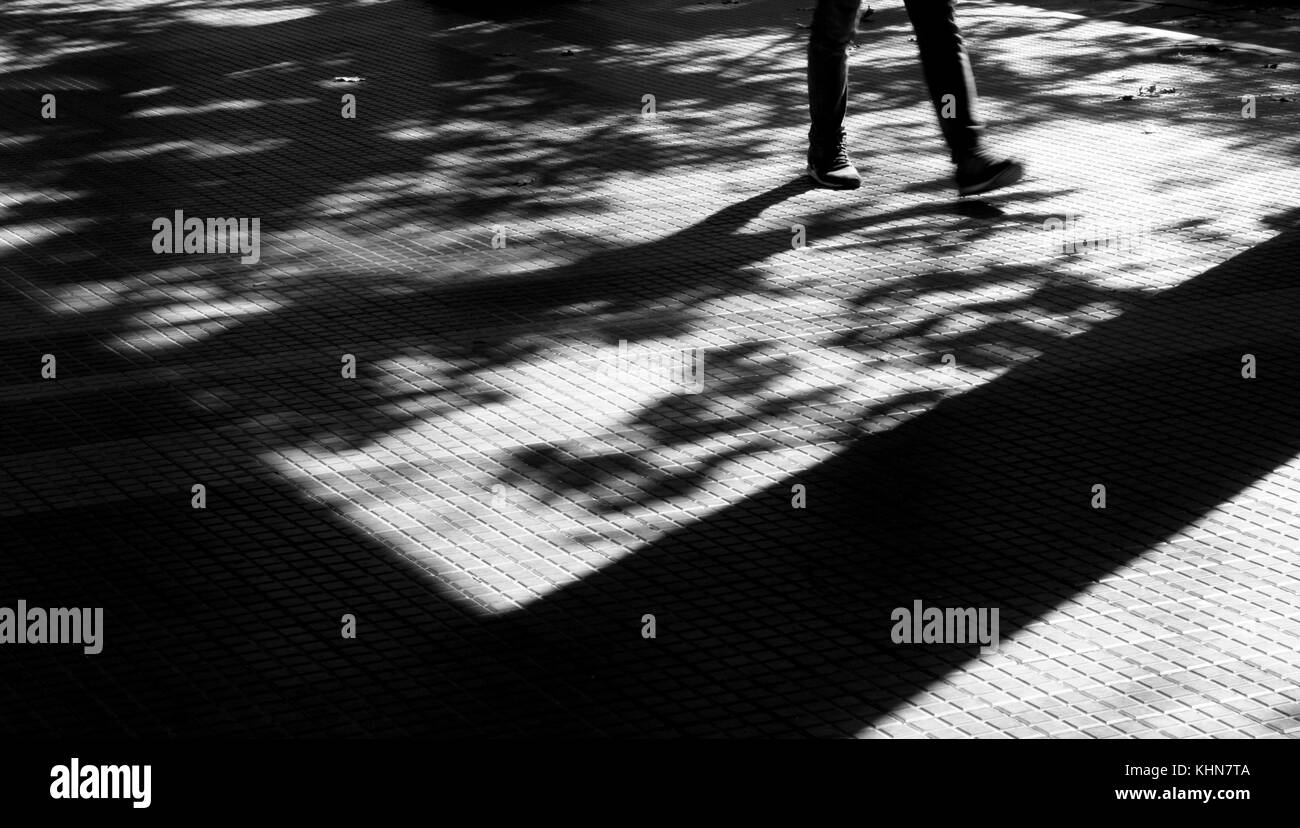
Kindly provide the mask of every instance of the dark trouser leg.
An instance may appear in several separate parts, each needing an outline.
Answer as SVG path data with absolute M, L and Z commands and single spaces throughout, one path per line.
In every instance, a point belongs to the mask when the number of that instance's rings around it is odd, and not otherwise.
M 847 71 L 847 50 L 855 35 L 861 0 L 816 0 L 807 53 L 807 70 L 809 105 L 811 124 L 809 135 L 811 145 L 820 146 L 837 141 L 844 122 L 847 105 L 848 82 Z
M 955 0 L 904 0 L 916 37 L 925 77 L 944 137 L 954 162 L 979 147 L 985 126 L 977 114 L 977 94 L 972 70 L 955 14 Z

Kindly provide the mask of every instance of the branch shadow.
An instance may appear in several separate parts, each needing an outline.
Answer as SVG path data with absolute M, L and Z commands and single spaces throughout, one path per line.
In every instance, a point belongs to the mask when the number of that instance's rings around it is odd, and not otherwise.
M 1019 338 L 1048 355 L 799 476 L 813 494 L 808 510 L 789 509 L 790 479 L 671 535 L 525 609 L 486 619 L 471 612 L 384 537 L 368 533 L 267 470 L 262 455 L 290 448 L 369 448 L 413 422 L 499 402 L 506 393 L 479 379 L 536 357 L 549 342 L 680 336 L 719 297 L 790 292 L 764 283 L 751 267 L 789 244 L 784 230 L 741 232 L 753 219 L 804 191 L 802 180 L 762 190 L 657 241 L 598 251 L 524 275 L 444 279 L 425 262 L 406 271 L 372 267 L 353 282 L 321 279 L 321 269 L 286 270 L 261 289 L 255 275 L 208 261 L 163 272 L 138 229 L 179 206 L 196 215 L 262 214 L 266 231 L 287 230 L 336 195 L 383 192 L 341 220 L 389 232 L 451 212 L 474 220 L 517 198 L 501 188 L 448 194 L 434 207 L 421 189 L 382 190 L 375 179 L 421 177 L 447 155 L 499 154 L 503 182 L 532 151 L 552 160 L 551 176 L 605 176 L 718 163 L 709 153 L 683 154 L 651 136 L 587 145 L 511 132 L 533 118 L 539 101 L 568 101 L 552 111 L 578 125 L 602 100 L 583 84 L 537 72 L 507 82 L 482 78 L 485 54 L 451 48 L 428 59 L 445 82 L 432 98 L 347 138 L 326 140 L 307 114 L 259 125 L 259 107 L 336 106 L 332 75 L 366 75 L 377 111 L 419 86 L 401 56 L 377 49 L 392 29 L 365 30 L 373 9 L 312 5 L 319 13 L 241 32 L 243 53 L 210 48 L 201 85 L 173 89 L 145 43 L 60 58 L 41 68 L 42 77 L 90 77 L 99 85 L 57 125 L 27 122 L 10 151 L 16 186 L 68 189 L 68 197 L 28 200 L 0 218 L 0 231 L 63 223 L 76 228 L 5 251 L 11 348 L 0 433 L 13 449 L 0 472 L 7 532 L 22 553 L 4 555 L 0 578 L 31 605 L 110 607 L 105 654 L 73 662 L 58 648 L 11 651 L 0 690 L 6 732 L 29 735 L 459 735 L 848 733 L 973 655 L 967 648 L 901 649 L 888 643 L 888 610 L 914 600 L 1001 607 L 1010 631 L 1189 522 L 1295 453 L 1295 436 L 1281 413 L 1295 398 L 1284 323 L 1296 310 L 1282 271 L 1297 247 L 1293 230 L 1110 323 L 1066 344 L 1016 325 L 945 339 L 924 326 L 908 333 L 972 361 L 990 343 Z M 812 392 L 713 418 L 696 397 L 663 397 L 634 417 L 661 448 L 739 432 L 825 398 Z M 412 348 L 444 367 L 436 391 L 369 391 L 338 381 L 341 351 L 374 365 Z M 518 473 L 570 494 L 612 470 L 646 470 L 625 454 L 566 462 L 535 448 L 512 458 Z M 747 344 L 721 357 L 741 375 L 725 392 L 747 401 L 791 372 L 790 362 L 749 368 Z M 198 330 L 164 321 L 179 305 L 228 303 L 270 307 Z M 607 511 L 653 503 L 695 485 L 706 470 L 658 478 L 631 499 L 605 501 Z M 1167 357 L 1134 361 L 1146 373 L 1093 368 L 1092 356 L 1141 353 L 1159 330 Z M 1111 292 L 1055 286 L 1019 308 L 1081 307 Z M 393 131 L 435 122 L 438 112 L 480 113 L 473 129 L 397 138 Z M 57 352 L 67 382 L 36 392 L 24 367 Z M 925 222 L 949 211 L 977 223 L 1002 214 L 968 204 L 920 208 L 898 217 Z M 902 407 L 938 403 L 935 394 L 908 392 L 862 411 L 864 426 Z M 1268 418 L 1248 447 L 1221 458 L 1222 430 Z M 880 71 L 881 94 L 914 97 L 915 66 Z M 1240 385 L 1237 356 L 1248 346 L 1275 374 Z M 1179 451 L 1214 464 L 1225 480 L 1207 480 L 1174 463 Z M 743 138 L 727 148 L 736 165 L 767 157 L 761 143 Z M 1115 482 L 1105 516 L 1085 507 L 1096 478 Z M 872 227 L 829 210 L 817 225 L 829 234 Z M 179 21 L 165 27 L 177 43 L 203 43 L 208 30 Z M 108 347 L 154 331 L 175 340 L 171 348 Z M 99 34 L 146 22 L 116 16 L 79 19 Z M 1224 306 L 1249 277 L 1260 307 Z M 798 78 L 767 86 L 760 101 L 788 100 Z M 208 483 L 208 508 L 189 509 L 191 483 Z M 787 128 L 788 111 L 771 105 L 759 126 Z M 883 344 L 858 335 L 838 344 L 872 354 Z M 640 638 L 641 614 L 656 614 L 660 637 Z M 518 99 L 486 116 L 478 108 L 507 91 Z M 340 638 L 342 615 L 358 618 L 358 639 Z M 253 76 L 253 107 L 229 107 Z M 31 117 L 33 95 L 5 100 Z M 732 34 L 766 34 L 770 23 L 749 23 Z M 1023 272 L 970 273 L 993 282 Z M 325 253 L 357 252 L 341 237 Z M 575 321 L 573 307 L 599 307 Z
M 895 645 L 890 638 L 892 609 L 921 600 L 926 606 L 999 608 L 1004 638 L 1203 516 L 1300 452 L 1300 434 L 1290 413 L 1300 401 L 1300 370 L 1288 356 L 1298 340 L 1290 323 L 1300 307 L 1289 264 L 1300 251 L 1300 233 L 1293 229 L 1071 340 L 1050 346 L 1044 355 L 883 434 L 864 437 L 839 456 L 629 556 L 600 572 L 492 625 L 534 635 L 520 650 L 539 667 L 530 676 L 553 699 L 580 692 L 589 725 L 601 733 L 635 734 L 643 724 L 623 718 L 633 712 L 654 720 L 659 732 L 700 736 L 851 735 L 943 676 L 979 657 L 976 645 Z M 1271 366 L 1267 380 L 1241 377 L 1244 352 Z M 658 638 L 640 639 L 641 613 L 656 615 Z M 793 485 L 806 486 L 807 510 L 791 508 Z M 1107 486 L 1106 509 L 1091 507 L 1094 484 Z

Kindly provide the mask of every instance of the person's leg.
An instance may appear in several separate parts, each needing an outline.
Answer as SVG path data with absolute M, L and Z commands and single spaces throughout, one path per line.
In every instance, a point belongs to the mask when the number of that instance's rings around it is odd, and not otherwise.
M 859 185 L 860 178 L 847 157 L 843 124 L 847 107 L 848 82 L 847 67 L 848 48 L 855 36 L 861 0 L 817 0 L 812 22 L 807 52 L 807 76 L 810 120 L 808 162 L 808 173 L 821 185 L 849 189 Z
M 904 0 L 915 33 L 924 75 L 940 125 L 954 163 L 979 148 L 984 132 L 984 125 L 977 113 L 978 98 L 973 74 L 963 38 L 955 16 L 955 0 Z
M 915 32 L 924 75 L 943 135 L 953 163 L 957 165 L 957 181 L 960 194 L 975 194 L 1015 183 L 1023 174 L 1022 166 L 1013 160 L 993 158 L 983 147 L 985 125 L 978 113 L 978 97 L 973 73 L 963 37 L 956 19 L 955 0 L 903 0 Z

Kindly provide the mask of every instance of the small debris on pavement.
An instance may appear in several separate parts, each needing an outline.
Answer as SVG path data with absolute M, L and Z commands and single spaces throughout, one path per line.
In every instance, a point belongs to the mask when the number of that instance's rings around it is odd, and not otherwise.
M 1163 95 L 1176 93 L 1177 89 L 1173 87 L 1158 87 L 1154 84 L 1145 87 L 1139 88 L 1138 97 L 1159 97 Z

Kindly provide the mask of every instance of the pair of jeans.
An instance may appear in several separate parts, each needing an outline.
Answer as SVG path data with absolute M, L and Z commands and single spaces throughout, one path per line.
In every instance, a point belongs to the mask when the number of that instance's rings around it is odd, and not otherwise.
M 955 13 L 955 0 L 903 0 L 916 36 L 924 75 L 943 135 L 954 163 L 979 147 L 985 127 L 976 112 L 977 96 L 973 74 Z M 809 139 L 814 147 L 834 146 L 839 138 L 847 109 L 848 87 L 847 57 L 849 44 L 855 39 L 862 0 L 817 0 L 808 45 L 808 89 L 811 124 Z M 952 117 L 944 117 L 945 106 Z

